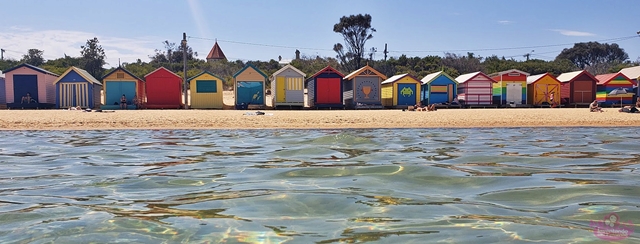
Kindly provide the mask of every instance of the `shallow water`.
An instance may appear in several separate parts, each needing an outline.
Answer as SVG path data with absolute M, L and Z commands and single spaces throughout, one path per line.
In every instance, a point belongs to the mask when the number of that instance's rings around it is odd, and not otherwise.
M 616 213 L 623 222 L 633 221 L 637 232 L 621 242 L 640 243 L 640 150 L 640 134 L 634 129 L 588 128 L 518 128 L 514 129 L 481 129 L 269 130 L 134 130 L 112 131 L 2 131 L 0 137 L 0 243 L 87 243 L 91 242 L 152 243 L 218 243 L 328 243 L 351 242 L 422 243 L 429 242 L 464 243 L 526 242 L 545 243 L 599 242 L 589 222 L 602 220 L 606 214 Z

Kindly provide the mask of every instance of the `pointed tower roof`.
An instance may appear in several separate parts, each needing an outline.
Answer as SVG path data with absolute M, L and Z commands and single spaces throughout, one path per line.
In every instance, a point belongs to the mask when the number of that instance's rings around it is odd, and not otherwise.
M 206 58 L 208 60 L 206 61 L 213 60 L 220 60 L 225 59 L 226 61 L 226 57 L 216 41 L 214 45 L 210 51 Z

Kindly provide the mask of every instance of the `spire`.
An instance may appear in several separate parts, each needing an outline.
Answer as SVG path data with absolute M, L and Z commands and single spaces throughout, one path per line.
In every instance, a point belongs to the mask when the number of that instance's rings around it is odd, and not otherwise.
M 208 60 L 206 61 L 219 60 L 226 60 L 226 57 L 221 49 L 218 44 L 216 38 L 216 41 L 214 45 L 209 53 L 206 58 Z

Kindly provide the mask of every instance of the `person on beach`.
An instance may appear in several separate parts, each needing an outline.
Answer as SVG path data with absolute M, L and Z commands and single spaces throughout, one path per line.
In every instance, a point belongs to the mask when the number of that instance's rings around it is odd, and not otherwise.
M 638 97 L 636 102 L 635 105 L 636 108 L 640 108 L 640 97 Z
M 125 95 L 126 94 L 123 94 L 120 100 L 120 108 L 123 109 L 127 109 L 127 99 Z
M 589 106 L 590 112 L 604 112 L 601 107 L 600 108 L 597 100 L 594 100 Z
M 416 112 L 417 111 L 426 111 L 425 105 L 424 107 L 421 102 L 417 102 L 419 103 L 414 106 Z
M 23 104 L 29 104 L 33 102 L 34 103 L 38 103 L 35 101 L 36 100 L 32 98 L 30 93 L 28 91 L 25 96 L 22 97 L 21 102 Z
M 430 106 L 429 104 L 426 108 L 427 110 L 425 111 L 437 111 L 436 104 L 432 104 Z
M 551 108 L 555 108 L 556 106 L 555 102 L 554 101 L 554 94 L 552 91 L 549 95 L 549 103 Z
M 639 111 L 636 106 L 626 106 L 618 110 L 618 112 L 632 113 L 636 113 L 639 112 Z

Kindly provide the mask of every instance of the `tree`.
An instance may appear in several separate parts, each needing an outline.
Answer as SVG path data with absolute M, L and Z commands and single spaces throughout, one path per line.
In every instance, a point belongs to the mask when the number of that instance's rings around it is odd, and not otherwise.
M 43 52 L 44 51 L 37 49 L 29 49 L 27 54 L 23 55 L 22 62 L 36 66 L 41 66 L 45 61 L 43 57 L 42 58 Z
M 107 63 L 105 62 L 106 56 L 103 48 L 99 45 L 99 41 L 96 36 L 92 39 L 87 40 L 86 46 L 81 46 L 81 67 L 89 73 L 95 78 L 100 79 L 104 73 L 105 69 L 102 67 Z
M 156 49 L 154 55 L 149 57 L 152 63 L 161 63 L 178 64 L 182 64 L 183 60 L 183 49 L 182 45 L 176 45 L 176 43 L 172 43 L 167 40 L 162 42 L 164 46 L 164 50 Z M 197 52 L 193 52 L 192 48 L 187 45 L 187 60 L 189 61 L 193 60 L 198 56 Z
M 480 71 L 485 72 L 485 68 L 482 63 L 482 57 L 477 56 L 473 53 L 467 53 L 467 56 L 464 56 L 451 53 L 445 53 L 445 57 L 442 60 L 442 65 L 450 67 L 456 70 L 461 74 L 463 74 Z
M 589 42 L 585 43 L 577 43 L 571 48 L 564 49 L 555 59 L 566 59 L 572 62 L 577 67 L 580 69 L 586 69 L 593 74 L 600 74 L 605 73 L 612 67 L 620 64 L 628 60 L 629 58 L 627 53 L 615 43 L 611 44 L 594 42 Z
M 342 35 L 344 39 L 346 47 L 339 43 L 334 45 L 333 50 L 337 52 L 337 57 L 343 67 L 349 72 L 361 67 L 361 62 L 363 59 L 366 51 L 365 44 L 368 40 L 373 38 L 372 33 L 377 31 L 371 26 L 372 17 L 368 14 L 363 15 L 361 14 L 356 15 L 344 16 L 340 18 L 340 22 L 334 25 L 333 31 Z

